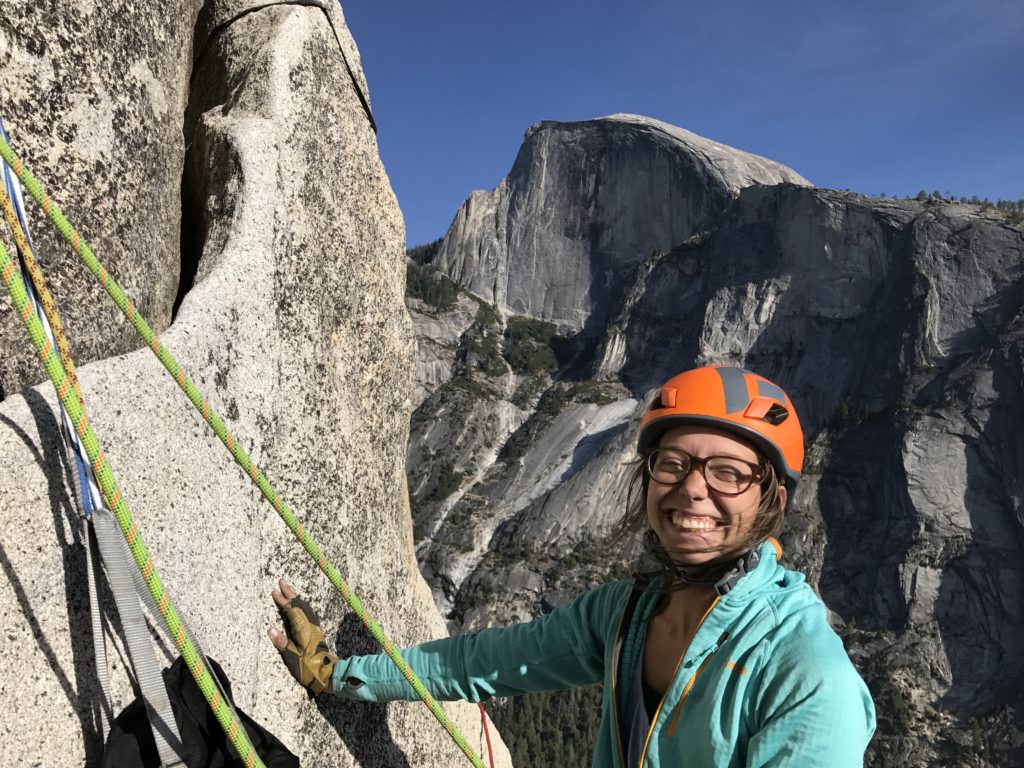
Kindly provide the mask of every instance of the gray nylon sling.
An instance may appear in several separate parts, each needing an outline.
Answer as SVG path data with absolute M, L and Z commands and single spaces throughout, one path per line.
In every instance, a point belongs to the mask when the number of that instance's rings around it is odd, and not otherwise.
M 161 764 L 166 768 L 183 765 L 181 742 L 161 668 L 153 648 L 153 640 L 146 623 L 140 599 L 143 595 L 151 611 L 157 613 L 152 596 L 142 581 L 114 515 L 103 507 L 92 513 L 92 526 L 97 544 L 120 617 L 131 662 L 157 747 Z M 100 626 L 100 641 L 96 646 L 96 670 L 103 670 L 101 680 L 106 674 L 106 654 Z M 94 633 L 98 619 L 94 616 L 93 627 Z M 98 657 L 101 646 L 103 658 Z
M 104 741 L 110 729 L 111 722 L 114 716 L 112 710 L 112 697 L 110 692 L 109 675 L 102 615 L 99 600 L 99 581 L 97 564 L 101 558 L 89 518 L 82 516 L 82 540 L 86 553 L 88 594 L 96 672 L 101 692 L 99 712 L 101 729 L 100 735 Z
M 166 692 L 160 666 L 142 607 L 148 611 L 154 628 L 161 629 L 155 619 L 159 611 L 133 559 L 129 548 L 112 513 L 105 508 L 99 508 L 92 517 L 96 540 L 106 568 L 108 580 L 117 605 L 135 673 L 163 768 L 184 765 L 182 742 Z M 105 698 L 107 711 L 111 708 L 101 611 L 96 609 L 93 620 L 94 643 L 97 650 L 97 671 Z M 205 665 L 210 666 L 198 634 L 180 613 L 179 619 L 192 639 Z M 238 715 L 234 705 L 215 673 L 213 681 L 225 704 L 237 719 Z M 109 563 L 116 559 L 116 576 Z M 90 583 L 96 580 L 97 576 L 90 574 Z M 92 557 L 92 563 L 100 558 Z
M 106 508 L 98 508 L 92 515 L 92 528 L 110 587 L 114 597 L 138 686 L 145 705 L 162 767 L 184 766 L 181 742 L 162 676 L 162 669 L 154 652 L 152 640 L 141 605 L 144 601 L 155 616 L 156 607 L 132 559 L 127 545 L 112 514 Z M 97 610 L 92 617 L 98 676 L 109 709 L 110 699 L 105 642 L 102 627 L 102 616 Z M 89 561 L 95 568 L 95 558 L 89 557 Z M 89 580 L 91 585 L 96 577 L 91 574 Z

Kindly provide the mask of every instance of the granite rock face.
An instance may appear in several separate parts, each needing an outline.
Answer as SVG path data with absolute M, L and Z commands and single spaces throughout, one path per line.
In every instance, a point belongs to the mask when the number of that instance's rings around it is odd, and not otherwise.
M 186 116 L 185 200 L 199 258 L 194 283 L 161 340 L 180 362 L 396 643 L 407 645 L 446 633 L 417 567 L 403 472 L 410 406 L 413 339 L 404 306 L 403 221 L 382 164 L 360 84 L 359 59 L 336 3 L 255 5 L 246 13 L 205 9 Z M 187 402 L 148 349 L 82 365 L 79 372 L 94 427 L 164 582 L 205 647 L 232 679 L 238 704 L 276 734 L 307 765 L 372 766 L 454 765 L 465 759 L 421 703 L 363 705 L 322 698 L 311 702 L 289 676 L 264 632 L 281 621 L 268 596 L 278 577 L 286 577 L 320 609 L 329 641 L 343 654 L 377 651 L 374 642 Z M 0 617 L 14 641 L 0 663 L 0 685 L 7 703 L 0 721 L 5 764 L 75 766 L 96 764 L 101 744 L 80 526 L 59 441 L 54 393 L 48 383 L 10 395 L 0 406 L 0 463 L 5 469 L 0 511 L 8 522 L 0 539 Z M 483 742 L 478 708 L 464 703 L 446 708 L 478 753 Z M 119 626 L 112 624 L 115 709 L 133 697 L 123 669 Z M 492 730 L 497 764 L 509 766 L 508 753 Z M 121 172 L 114 158 L 104 157 L 111 176 Z M 104 201 L 82 193 L 82 208 Z
M 452 310 L 441 314 L 432 311 L 430 306 L 421 301 L 409 299 L 408 308 L 417 332 L 417 348 L 415 357 L 414 386 L 412 405 L 414 409 L 450 379 L 462 336 L 472 324 L 476 313 L 477 305 L 467 297 L 461 296 Z
M 783 539 L 786 559 L 815 583 L 879 707 L 879 729 L 869 752 L 869 765 L 1018 765 L 1024 757 L 1024 665 L 1016 651 L 1024 625 L 1024 440 L 1024 228 L 1006 215 L 974 206 L 874 199 L 791 184 L 745 187 L 689 239 L 636 263 L 618 292 L 607 296 L 607 320 L 598 330 L 565 328 L 547 342 L 556 365 L 534 370 L 511 363 L 523 359 L 522 337 L 507 330 L 525 318 L 498 311 L 485 337 L 498 340 L 487 365 L 464 351 L 485 349 L 479 330 L 464 333 L 449 382 L 437 388 L 414 414 L 408 466 L 421 565 L 451 625 L 472 628 L 537 616 L 599 581 L 628 572 L 636 550 L 607 550 L 604 534 L 621 513 L 640 415 L 658 383 L 688 366 L 719 363 L 746 366 L 784 385 L 798 407 L 809 447 L 805 474 L 790 507 Z M 457 239 L 458 218 L 445 243 L 452 253 L 464 242 L 469 262 L 477 241 Z M 492 429 L 486 419 L 505 412 L 503 429 Z M 547 273 L 539 264 L 523 280 Z M 650 206 L 640 195 L 636 217 Z
M 169 325 L 179 288 L 181 216 L 180 195 L 185 146 L 182 134 L 182 116 L 187 98 L 193 31 L 202 0 L 149 5 L 118 0 L 114 2 L 43 3 L 6 3 L 0 23 L 0 111 L 14 148 L 39 178 L 48 180 L 55 199 L 136 302 L 158 333 Z M 139 346 L 131 328 L 118 322 L 116 309 L 56 232 L 37 225 L 35 235 L 37 254 L 55 296 L 62 303 L 64 320 L 82 363 L 124 352 Z M 46 377 L 23 342 L 24 330 L 6 301 L 0 308 L 0 400 Z
M 491 192 L 476 191 L 462 204 L 433 263 L 461 286 L 505 310 L 559 323 L 576 330 L 605 321 L 607 299 L 622 290 L 622 282 L 638 262 L 655 252 L 664 252 L 687 239 L 708 216 L 719 211 L 739 190 L 752 184 L 809 183 L 790 169 L 760 157 L 729 148 L 676 127 L 647 118 L 624 114 L 575 123 L 544 121 L 530 128 L 509 175 Z

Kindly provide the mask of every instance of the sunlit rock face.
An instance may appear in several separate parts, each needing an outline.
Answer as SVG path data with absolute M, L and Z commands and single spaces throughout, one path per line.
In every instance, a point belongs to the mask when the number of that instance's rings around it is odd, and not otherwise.
M 622 512 L 641 411 L 660 383 L 681 369 L 706 364 L 743 365 L 778 382 L 792 395 L 805 429 L 808 457 L 782 536 L 786 562 L 806 573 L 823 597 L 852 657 L 871 686 L 881 716 L 869 757 L 871 766 L 948 764 L 1017 765 L 1024 757 L 1024 664 L 1016 651 L 1024 625 L 1024 372 L 1024 231 L 1016 218 L 970 205 L 877 199 L 790 183 L 730 188 L 711 170 L 694 186 L 723 191 L 694 232 L 681 228 L 637 256 L 606 289 L 601 322 L 588 298 L 607 284 L 584 269 L 572 292 L 556 277 L 567 253 L 552 246 L 513 274 L 510 227 L 483 245 L 467 221 L 512 222 L 511 190 L 549 133 L 548 168 L 577 168 L 578 177 L 613 163 L 598 151 L 580 162 L 580 144 L 556 145 L 555 136 L 635 130 L 630 123 L 610 126 L 542 124 L 530 132 L 510 177 L 493 195 L 470 198 L 448 233 L 438 266 L 497 307 L 462 332 L 448 382 L 436 386 L 414 414 L 408 465 L 421 566 L 451 623 L 467 629 L 540 615 L 590 585 L 630 570 L 635 549 L 602 549 L 605 533 Z M 644 230 L 621 222 L 650 218 L 649 232 L 660 233 L 668 220 L 690 220 L 692 208 L 676 196 L 671 206 L 636 188 L 614 217 L 586 219 L 596 232 Z M 558 219 L 538 204 L 518 229 L 544 238 Z M 578 197 L 579 184 L 555 172 L 566 186 L 545 191 L 548 201 Z M 535 297 L 557 295 L 573 299 L 547 305 Z M 537 318 L 558 320 L 557 328 L 535 323 Z
M 718 212 L 737 191 L 752 184 L 809 183 L 796 173 L 778 163 L 727 147 L 668 124 L 635 115 L 617 115 L 574 123 L 543 121 L 530 128 L 509 175 L 492 192 L 475 191 L 461 206 L 433 263 L 461 286 L 505 310 L 559 323 L 577 330 L 607 320 L 609 298 L 622 290 L 622 284 L 636 264 L 655 252 L 665 252 L 690 237 L 708 216 Z
M 403 646 L 445 635 L 445 626 L 416 567 L 403 469 L 409 422 L 414 340 L 405 305 L 404 223 L 379 156 L 358 55 L 337 2 L 315 4 L 207 3 L 197 21 L 194 7 L 144 4 L 145 18 L 123 2 L 92 10 L 109 24 L 81 54 L 106 73 L 122 39 L 163 35 L 167 46 L 185 45 L 152 17 L 177 14 L 178 27 L 196 28 L 197 47 L 169 52 L 195 66 L 153 70 L 157 85 L 112 77 L 105 85 L 126 120 L 146 111 L 154 88 L 163 89 L 175 126 L 174 195 L 141 197 L 154 238 L 173 222 L 164 250 L 177 262 L 178 221 L 190 221 L 196 269 L 173 323 L 159 337 L 279 492 L 395 644 Z M 210 431 L 147 348 L 82 364 L 79 373 L 90 418 L 163 583 L 205 648 L 230 675 L 237 704 L 276 734 L 307 765 L 427 767 L 466 759 L 423 704 L 364 705 L 321 696 L 313 702 L 291 678 L 264 631 L 282 621 L 269 596 L 279 577 L 286 577 L 318 608 L 330 645 L 345 655 L 380 650 L 310 557 Z M 53 386 L 22 387 L 0 402 L 0 514 L 6 522 L 0 540 L 0 617 L 12 641 L 0 660 L 2 764 L 62 768 L 100 764 L 100 692 L 93 655 L 82 529 L 75 500 L 73 472 L 62 450 Z M 95 147 L 105 164 L 95 189 L 39 173 L 56 197 L 75 199 L 68 212 L 96 209 L 88 236 L 111 270 L 134 294 L 133 274 L 166 277 L 148 253 L 118 251 L 116 221 L 145 230 L 131 205 L 114 210 L 104 191 L 119 178 L 135 190 L 142 184 L 140 162 L 115 143 Z M 125 668 L 120 622 L 107 622 L 115 713 L 134 697 Z M 483 742 L 480 711 L 460 702 L 445 708 L 477 752 Z M 10 325 L 36 379 L 42 375 L 23 327 Z M 36 138 L 29 159 L 68 148 Z M 492 728 L 495 764 L 510 766 L 508 753 Z M 174 657 L 174 642 L 165 639 L 158 650 L 163 663 Z M 155 165 L 151 183 L 163 189 L 166 164 Z M 38 9 L 25 11 L 43 26 L 52 18 Z M 97 316 L 94 334 L 110 331 Z
M 192 37 L 202 0 L 150 4 L 116 1 L 62 3 L 13 2 L 3 4 L 4 23 L 0 27 L 0 112 L 14 149 L 39 178 L 46 181 L 53 198 L 95 250 L 159 333 L 170 324 L 180 278 L 181 182 L 185 150 L 182 127 L 193 47 Z M 38 224 L 33 232 L 38 255 L 54 295 L 60 298 L 65 324 L 73 335 L 76 358 L 84 362 L 125 352 L 140 346 L 130 327 L 120 321 L 118 312 L 55 230 Z M 8 301 L 0 302 L 0 399 L 46 378 L 23 341 L 24 332 Z

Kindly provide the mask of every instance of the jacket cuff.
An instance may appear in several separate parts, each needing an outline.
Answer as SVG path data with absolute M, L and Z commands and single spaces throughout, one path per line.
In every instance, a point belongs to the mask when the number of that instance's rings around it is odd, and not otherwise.
M 348 699 L 363 701 L 376 701 L 369 692 L 369 688 L 363 680 L 351 674 L 351 659 L 339 659 L 335 664 L 332 674 L 332 692 L 336 695 Z
M 409 698 L 405 689 L 408 688 L 408 694 L 414 695 L 411 688 L 394 666 L 388 657 L 383 654 L 366 656 L 357 656 L 337 660 L 332 673 L 332 685 L 334 694 L 347 699 L 366 702 L 384 702 Z

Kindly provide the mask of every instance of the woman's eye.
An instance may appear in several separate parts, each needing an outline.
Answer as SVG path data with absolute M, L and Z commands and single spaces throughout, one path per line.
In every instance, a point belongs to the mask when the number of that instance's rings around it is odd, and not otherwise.
M 660 459 L 657 464 L 657 468 L 662 471 L 673 472 L 677 472 L 682 470 L 685 468 L 685 464 L 681 461 L 677 459 Z
M 712 473 L 721 480 L 736 481 L 743 479 L 746 474 L 740 468 L 725 466 L 712 467 Z

